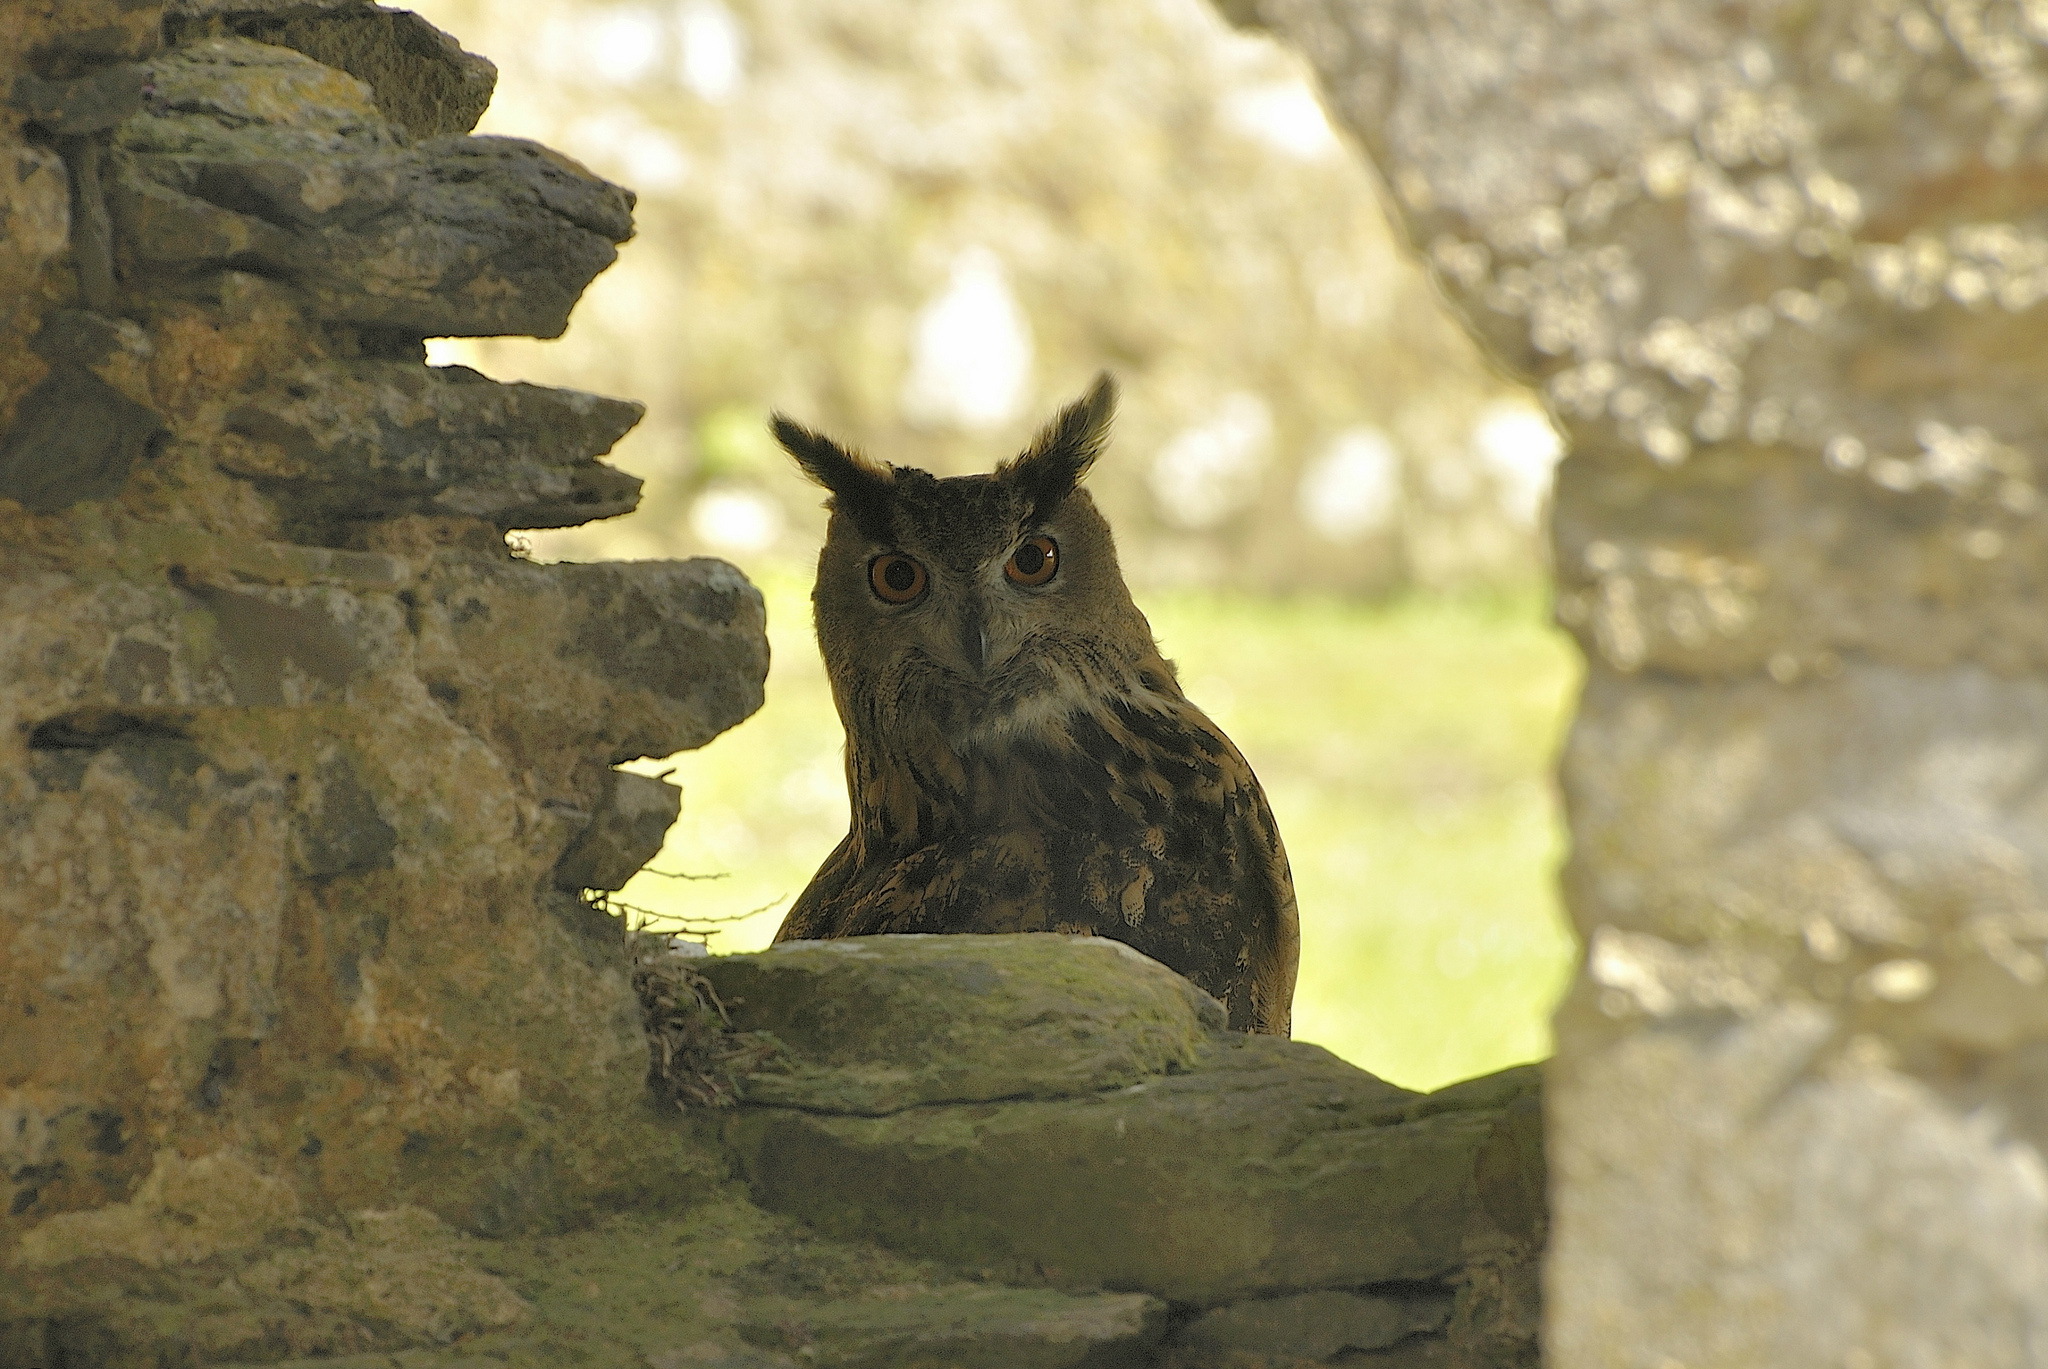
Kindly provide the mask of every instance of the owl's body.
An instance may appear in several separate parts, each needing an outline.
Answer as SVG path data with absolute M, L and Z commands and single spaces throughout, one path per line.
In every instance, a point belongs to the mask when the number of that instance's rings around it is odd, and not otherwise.
M 777 941 L 892 933 L 1074 932 L 1114 937 L 1166 964 L 1224 1002 L 1235 1029 L 1287 1034 L 1298 951 L 1294 898 L 1284 849 L 1260 787 L 1237 748 L 1183 694 L 1121 578 L 1109 528 L 1078 481 L 1098 452 L 1114 400 L 1108 379 L 1057 418 L 1027 453 L 990 475 L 946 479 L 868 461 L 778 417 L 776 433 L 808 473 L 831 491 L 833 512 L 814 596 L 819 638 L 845 734 L 852 828 L 787 915 Z

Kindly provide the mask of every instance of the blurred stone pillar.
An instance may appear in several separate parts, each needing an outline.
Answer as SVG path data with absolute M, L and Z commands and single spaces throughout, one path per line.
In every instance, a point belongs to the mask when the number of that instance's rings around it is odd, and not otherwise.
M 1498 361 L 1538 384 L 1571 441 L 1553 506 L 1558 618 L 1584 646 L 1590 678 L 1561 766 L 1574 846 L 1563 880 L 1587 959 L 1559 1019 L 1548 1101 L 1554 1223 L 1546 1286 L 1548 1360 L 1573 1369 L 2041 1364 L 2048 1361 L 2048 895 L 2048 553 L 2039 486 L 2048 425 L 2048 13 L 2039 4 L 1849 0 L 1734 5 L 1682 0 L 1250 0 L 1239 8 L 1312 56 L 1332 107 L 1383 173 L 1389 204 L 1453 305 Z

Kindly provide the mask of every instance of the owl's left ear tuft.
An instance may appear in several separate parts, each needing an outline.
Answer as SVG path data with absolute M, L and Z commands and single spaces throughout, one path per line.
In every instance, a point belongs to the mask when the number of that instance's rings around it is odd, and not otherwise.
M 795 460 L 806 476 L 831 494 L 830 506 L 845 512 L 871 536 L 886 541 L 889 535 L 888 502 L 895 475 L 891 468 L 841 445 L 777 412 L 771 416 L 770 428 L 777 441 Z
M 996 477 L 1019 486 L 1032 501 L 1036 515 L 1043 517 L 1073 490 L 1101 453 L 1117 403 L 1117 386 L 1112 376 L 1105 370 L 1085 395 L 1062 410 L 1037 436 L 1030 447 L 1016 459 L 997 468 Z

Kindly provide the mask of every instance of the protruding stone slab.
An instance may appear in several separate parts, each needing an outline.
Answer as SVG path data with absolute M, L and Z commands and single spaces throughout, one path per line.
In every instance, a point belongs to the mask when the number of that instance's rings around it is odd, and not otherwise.
M 638 504 L 641 480 L 598 461 L 645 413 L 640 403 L 521 383 L 499 384 L 464 366 L 429 368 L 402 362 L 361 361 L 304 366 L 287 373 L 230 413 L 228 427 L 246 441 L 222 454 L 221 465 L 275 494 L 293 513 L 325 519 L 361 519 L 412 513 L 458 514 L 486 519 L 503 529 L 571 526 L 628 512 Z
M 420 671 L 454 716 L 522 755 L 581 746 L 614 764 L 699 746 L 759 708 L 768 664 L 761 593 L 730 565 L 711 559 L 556 565 L 449 558 L 424 577 L 432 595 L 420 612 Z

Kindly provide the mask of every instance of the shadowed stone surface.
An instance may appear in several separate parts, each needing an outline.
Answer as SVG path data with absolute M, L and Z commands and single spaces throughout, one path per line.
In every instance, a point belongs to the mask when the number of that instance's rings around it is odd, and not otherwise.
M 968 1286 L 934 1290 L 905 1290 L 892 1297 L 821 1304 L 809 1299 L 762 1300 L 752 1305 L 743 1332 L 758 1344 L 801 1356 L 785 1361 L 847 1369 L 1073 1369 L 1141 1363 L 1140 1352 L 1158 1338 L 1164 1304 L 1143 1294 L 1103 1294 L 1077 1297 L 1050 1291 Z
M 594 812 L 580 815 L 588 821 L 552 871 L 555 888 L 573 893 L 588 889 L 617 891 L 661 851 L 668 831 L 680 813 L 681 789 L 660 779 L 621 771 L 610 771 Z
M 1571 1366 L 2030 1365 L 2048 1354 L 2048 1201 L 2040 1088 L 2048 1029 L 2048 808 L 2043 807 L 2043 479 L 2048 341 L 2048 34 L 2024 6 L 1838 2 L 1749 6 L 1247 0 L 1234 8 L 1302 47 L 1391 190 L 1390 204 L 1453 304 L 1497 359 L 1538 385 L 1572 440 L 1554 498 L 1557 615 L 1587 652 L 1590 680 L 1562 765 L 1574 843 L 1564 886 L 1588 959 L 1563 1010 L 1548 1096 L 1557 1230 L 1547 1273 L 1549 1356 Z
M 1214 1309 L 1196 1318 L 1176 1334 L 1175 1344 L 1188 1350 L 1221 1351 L 1318 1362 L 1346 1350 L 1380 1350 L 1407 1338 L 1440 1330 L 1450 1318 L 1451 1298 L 1443 1293 L 1404 1298 L 1333 1291 L 1324 1291 L 1252 1301 Z
M 62 365 L 22 399 L 15 423 L 0 442 L 0 497 L 11 498 L 33 513 L 51 513 L 84 499 L 106 498 L 120 491 L 133 467 L 167 431 L 160 417 L 91 374 Z

